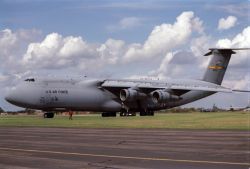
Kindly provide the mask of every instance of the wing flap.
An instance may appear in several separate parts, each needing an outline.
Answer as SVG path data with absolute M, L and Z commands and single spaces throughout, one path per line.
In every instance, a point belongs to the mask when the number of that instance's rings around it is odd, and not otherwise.
M 243 92 L 250 93 L 250 91 L 248 90 L 243 90 L 235 89 L 231 91 L 236 92 Z
M 231 93 L 232 93 L 232 90 L 228 88 L 222 87 L 223 86 L 218 87 L 219 85 L 215 87 L 205 86 L 187 86 L 181 85 L 183 86 L 171 86 L 171 89 L 185 90 L 189 90 L 204 91 L 218 92 Z

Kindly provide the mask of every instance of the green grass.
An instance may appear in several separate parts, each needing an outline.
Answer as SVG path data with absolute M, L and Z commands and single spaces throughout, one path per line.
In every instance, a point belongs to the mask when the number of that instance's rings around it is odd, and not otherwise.
M 27 116 L 14 115 L 0 116 L 0 127 L 7 126 L 18 126 L 47 127 L 68 127 L 91 128 L 154 128 L 177 129 L 202 129 L 213 130 L 217 129 L 234 130 L 250 130 L 250 113 L 244 112 L 218 112 L 216 113 L 173 113 L 163 114 L 157 113 L 152 117 L 148 116 L 139 117 L 141 116 L 131 117 L 115 117 L 103 118 L 99 115 L 95 115 L 73 116 L 73 120 L 69 120 L 67 116 L 56 116 L 52 119 L 45 119 L 40 116 Z

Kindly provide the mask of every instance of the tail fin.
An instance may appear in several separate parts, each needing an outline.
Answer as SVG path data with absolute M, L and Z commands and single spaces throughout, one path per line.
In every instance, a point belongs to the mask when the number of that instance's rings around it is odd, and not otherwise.
M 217 84 L 221 84 L 225 73 L 229 62 L 232 54 L 235 54 L 234 50 L 246 50 L 250 49 L 250 48 L 211 48 L 209 52 L 204 55 L 205 56 L 213 55 L 213 57 L 211 59 L 207 69 L 204 75 L 203 80 L 209 82 Z

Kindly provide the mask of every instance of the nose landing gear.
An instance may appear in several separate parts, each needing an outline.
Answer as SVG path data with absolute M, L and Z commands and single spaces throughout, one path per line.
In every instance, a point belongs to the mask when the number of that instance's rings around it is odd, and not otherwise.
M 48 113 L 44 113 L 43 117 L 46 118 L 54 118 L 54 113 L 50 112 L 46 112 Z

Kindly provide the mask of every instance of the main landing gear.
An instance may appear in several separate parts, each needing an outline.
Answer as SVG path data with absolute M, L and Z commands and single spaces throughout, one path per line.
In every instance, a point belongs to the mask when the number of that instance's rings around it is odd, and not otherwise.
M 54 118 L 54 113 L 48 112 L 46 113 L 44 113 L 44 118 Z
M 124 117 L 125 116 L 136 116 L 136 112 L 128 111 L 124 109 L 122 111 L 121 109 L 120 116 Z M 142 111 L 140 112 L 140 116 L 154 116 L 154 111 L 146 110 L 148 111 Z
M 120 115 L 122 117 L 132 116 L 136 116 L 136 112 L 128 111 L 124 109 L 125 110 L 121 110 Z M 142 111 L 140 112 L 140 116 L 154 116 L 154 111 L 149 111 L 149 110 L 147 111 Z M 116 117 L 117 113 L 116 115 L 116 112 L 103 112 L 102 115 L 102 117 Z
M 122 111 L 121 110 L 120 115 L 121 117 L 128 116 L 136 116 L 136 112 Z

